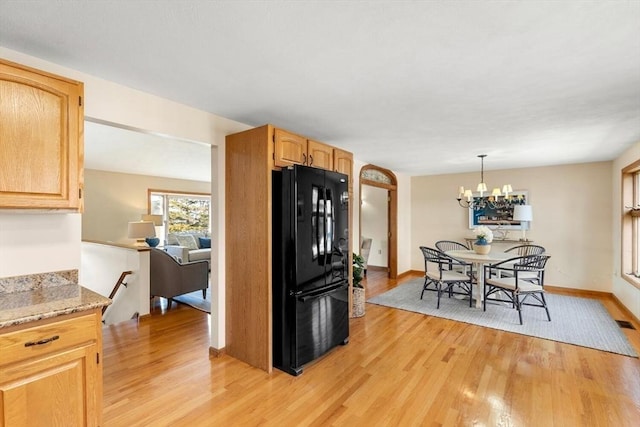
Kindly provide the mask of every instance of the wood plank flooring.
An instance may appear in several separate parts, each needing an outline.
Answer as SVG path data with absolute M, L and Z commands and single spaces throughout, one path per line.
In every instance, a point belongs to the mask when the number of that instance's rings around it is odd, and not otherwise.
M 151 316 L 104 327 L 104 426 L 113 426 L 432 426 L 638 426 L 640 422 L 640 363 L 638 359 L 368 304 L 365 317 L 351 320 L 350 343 L 337 349 L 305 369 L 301 376 L 293 377 L 277 370 L 270 375 L 227 356 L 209 359 L 209 315 L 176 303 L 168 310 L 160 303 L 155 303 Z M 369 298 L 395 286 L 397 282 L 386 279 L 384 272 L 371 269 L 365 282 Z M 628 320 L 611 300 L 601 299 L 616 319 Z M 624 330 L 640 354 L 640 324 L 637 330 Z

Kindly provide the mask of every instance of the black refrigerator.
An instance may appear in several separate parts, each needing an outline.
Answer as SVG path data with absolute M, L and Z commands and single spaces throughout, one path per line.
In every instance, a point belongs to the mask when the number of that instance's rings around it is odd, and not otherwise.
M 272 279 L 273 341 L 273 363 L 275 367 L 293 375 L 301 374 L 304 365 L 318 358 L 337 346 L 349 342 L 349 302 L 348 278 L 349 242 L 348 176 L 339 173 L 298 165 L 273 173 L 273 224 L 272 243 L 273 275 Z

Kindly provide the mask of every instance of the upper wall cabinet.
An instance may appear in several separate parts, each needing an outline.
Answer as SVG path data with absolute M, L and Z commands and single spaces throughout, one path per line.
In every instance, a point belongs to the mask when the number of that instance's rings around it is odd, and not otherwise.
M 319 168 L 327 170 L 333 170 L 334 161 L 333 156 L 333 148 L 325 144 L 312 140 L 308 140 L 307 151 L 308 149 L 308 165 L 310 166 Z
M 73 211 L 82 211 L 83 163 L 83 83 L 75 81 L 0 59 L 0 208 L 23 209 L 59 209 Z
M 353 154 L 349 152 L 336 148 L 334 148 L 333 151 L 334 171 L 345 174 L 349 177 L 349 186 L 352 187 Z
M 315 167 L 329 170 L 333 170 L 333 148 L 323 143 L 311 140 L 299 135 L 280 129 L 275 128 L 274 131 L 274 164 L 278 167 L 285 167 L 297 164 Z
M 297 164 L 307 165 L 307 140 L 305 137 L 279 129 L 274 129 L 274 162 L 275 166 L 284 167 L 291 166 Z

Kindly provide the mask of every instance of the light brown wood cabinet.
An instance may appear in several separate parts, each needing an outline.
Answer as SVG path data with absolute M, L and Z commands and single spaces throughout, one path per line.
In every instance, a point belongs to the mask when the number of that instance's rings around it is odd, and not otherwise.
M 0 425 L 4 427 L 52 425 L 96 426 L 102 425 L 102 352 L 101 313 L 100 309 L 86 311 L 11 327 L 0 333 Z
M 349 152 L 336 148 L 333 149 L 334 166 L 333 170 L 340 173 L 346 174 L 349 178 L 349 188 L 352 189 L 353 184 L 352 180 L 353 162 L 353 154 Z
M 352 177 L 352 154 L 345 151 L 269 125 L 226 136 L 225 149 L 226 173 L 226 280 L 226 342 L 225 353 L 268 372 L 272 370 L 272 183 L 272 171 L 295 164 L 304 164 L 304 154 L 313 156 L 315 167 L 325 166 L 329 170 L 334 170 L 333 156 L 336 151 L 340 154 L 339 171 Z M 350 224 L 352 219 L 352 212 L 350 207 Z M 350 241 L 350 254 L 353 247 Z
M 284 167 L 291 166 L 296 164 L 309 166 L 329 170 L 334 170 L 333 165 L 333 147 L 281 129 L 274 129 L 274 135 L 273 139 L 274 145 L 274 165 L 277 167 Z
M 83 99 L 83 83 L 0 59 L 0 156 L 0 208 L 25 209 L 61 209 L 75 211 L 82 211 L 83 165 L 83 126 L 84 122 Z
M 326 144 L 308 139 L 307 152 L 308 150 L 308 166 L 314 167 L 327 170 L 334 170 L 333 148 Z

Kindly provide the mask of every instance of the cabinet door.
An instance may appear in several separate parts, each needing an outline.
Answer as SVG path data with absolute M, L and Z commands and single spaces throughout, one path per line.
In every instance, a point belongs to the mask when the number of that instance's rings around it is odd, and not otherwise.
M 308 165 L 310 166 L 327 170 L 333 170 L 334 159 L 333 158 L 333 148 L 325 144 L 312 140 L 308 140 L 307 153 L 308 151 Z
M 68 209 L 81 210 L 82 206 L 80 192 L 82 188 L 83 148 L 83 109 L 82 105 L 83 84 L 15 64 L 0 59 L 0 157 L 0 208 Z
M 5 366 L 0 371 L 0 425 L 5 427 L 22 426 L 51 426 L 55 425 L 92 426 L 99 425 L 101 418 L 97 412 L 97 359 L 97 344 L 91 344 L 50 355 L 44 358 L 34 359 L 21 363 Z
M 274 129 L 274 162 L 275 166 L 284 167 L 291 166 L 296 164 L 307 165 L 307 139 L 301 136 L 279 129 Z
M 353 161 L 353 157 L 352 153 L 342 150 L 335 148 L 334 151 L 334 170 L 341 173 L 346 174 L 349 178 L 349 187 L 352 188 L 352 177 Z

